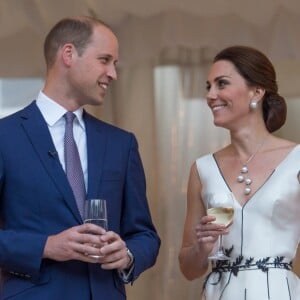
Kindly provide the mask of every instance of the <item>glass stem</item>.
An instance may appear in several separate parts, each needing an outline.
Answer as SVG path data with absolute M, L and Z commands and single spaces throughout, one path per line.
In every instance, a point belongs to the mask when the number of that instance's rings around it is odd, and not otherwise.
M 223 252 L 222 239 L 222 235 L 220 235 L 219 238 L 219 252 Z

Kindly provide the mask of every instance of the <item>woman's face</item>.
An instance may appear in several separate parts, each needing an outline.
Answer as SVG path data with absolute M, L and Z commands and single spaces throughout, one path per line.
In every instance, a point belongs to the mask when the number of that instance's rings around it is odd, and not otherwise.
M 252 99 L 254 99 L 255 92 L 255 88 L 248 86 L 244 78 L 239 74 L 234 66 L 230 61 L 220 60 L 213 64 L 208 75 L 207 86 L 207 105 L 211 108 L 214 118 L 214 125 L 230 129 L 234 129 L 235 127 L 240 128 L 243 124 L 247 124 L 247 120 L 249 116 L 249 104 Z

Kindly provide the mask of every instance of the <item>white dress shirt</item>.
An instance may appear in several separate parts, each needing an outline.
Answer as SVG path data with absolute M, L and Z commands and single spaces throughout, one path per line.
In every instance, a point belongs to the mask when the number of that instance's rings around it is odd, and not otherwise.
M 63 168 L 65 171 L 64 146 L 65 122 L 64 114 L 68 111 L 66 109 L 53 100 L 47 97 L 41 90 L 36 100 L 36 103 L 42 114 L 48 126 L 54 145 L 56 149 L 49 149 L 50 152 L 56 150 L 60 161 Z M 88 177 L 87 168 L 87 155 L 86 138 L 85 125 L 82 116 L 84 109 L 80 108 L 73 112 L 77 116 L 74 120 L 73 127 L 73 132 L 75 141 L 77 145 L 82 167 L 86 190 L 87 188 Z

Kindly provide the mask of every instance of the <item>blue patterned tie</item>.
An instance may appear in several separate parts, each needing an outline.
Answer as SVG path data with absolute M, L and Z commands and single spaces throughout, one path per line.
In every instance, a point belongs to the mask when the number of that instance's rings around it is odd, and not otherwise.
M 77 146 L 74 139 L 73 132 L 73 122 L 75 117 L 75 114 L 71 112 L 67 112 L 64 116 L 66 120 L 65 130 L 64 145 L 64 156 L 65 160 L 66 174 L 74 194 L 79 212 L 83 216 L 84 205 L 85 195 L 86 194 L 85 189 L 84 178 L 81 164 Z

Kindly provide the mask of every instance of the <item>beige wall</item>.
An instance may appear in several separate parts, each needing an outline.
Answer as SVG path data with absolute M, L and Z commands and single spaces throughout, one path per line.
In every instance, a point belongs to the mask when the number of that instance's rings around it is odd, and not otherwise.
M 295 98 L 287 100 L 287 119 L 285 125 L 275 134 L 277 135 L 284 138 L 292 140 L 298 143 L 300 143 L 300 94 L 298 99 Z M 300 79 L 299 81 L 299 86 L 300 84 Z
M 299 278 L 300 276 L 300 246 L 298 246 L 297 258 L 296 259 L 294 263 L 294 264 L 293 268 L 295 272 L 298 276 Z

